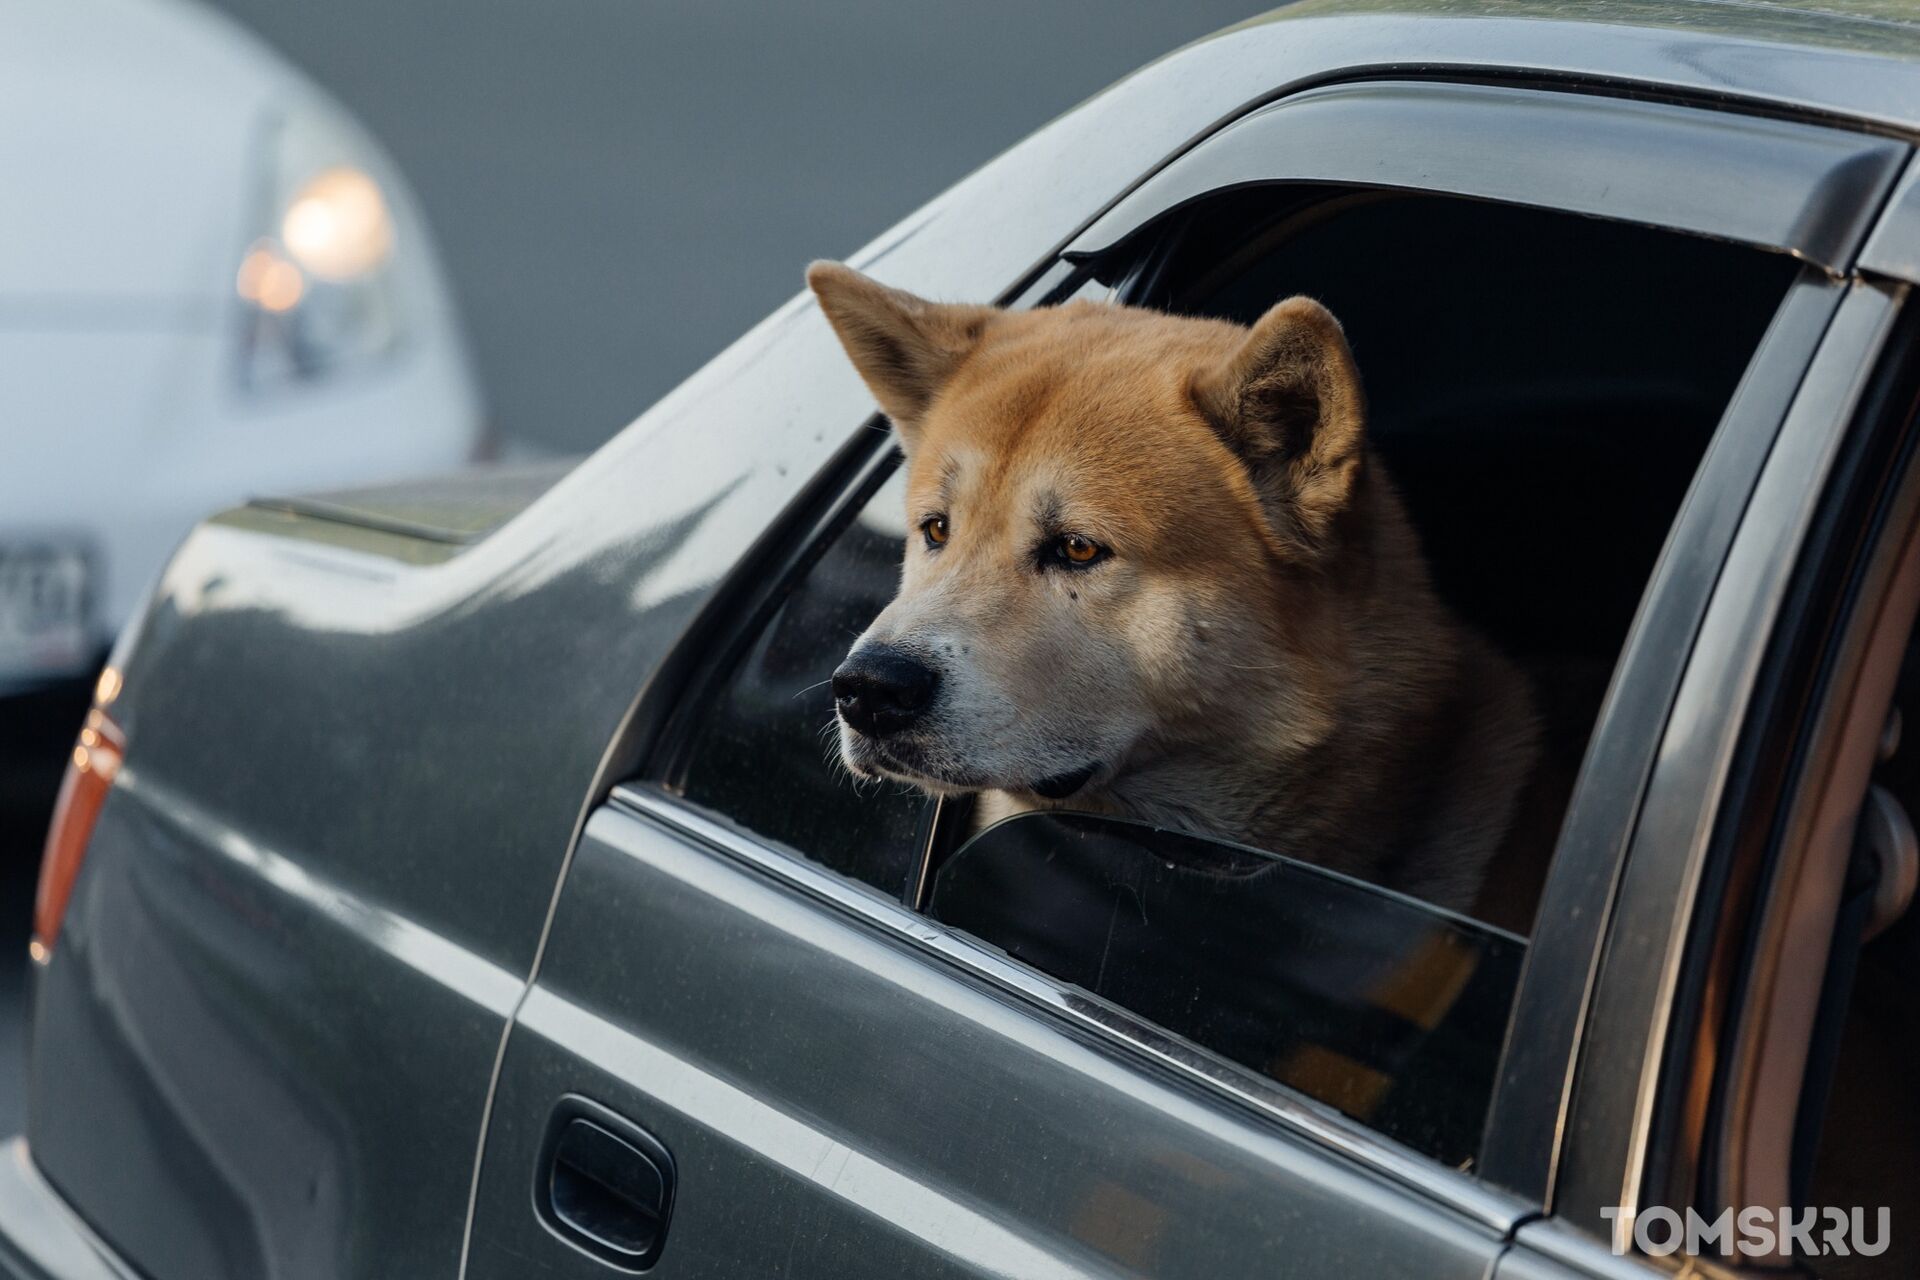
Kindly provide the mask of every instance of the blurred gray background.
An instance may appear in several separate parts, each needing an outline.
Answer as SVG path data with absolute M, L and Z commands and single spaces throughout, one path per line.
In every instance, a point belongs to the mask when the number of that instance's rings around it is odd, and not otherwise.
M 791 4 L 721 0 L 472 0 L 456 5 L 366 0 L 215 0 L 331 90 L 389 148 L 414 186 L 438 235 L 464 313 L 493 421 L 512 441 L 567 453 L 594 447 L 799 288 L 806 261 L 846 255 L 964 174 L 1102 86 L 1176 46 L 1272 6 L 1253 0 L 1105 0 L 972 0 L 934 4 L 844 0 Z

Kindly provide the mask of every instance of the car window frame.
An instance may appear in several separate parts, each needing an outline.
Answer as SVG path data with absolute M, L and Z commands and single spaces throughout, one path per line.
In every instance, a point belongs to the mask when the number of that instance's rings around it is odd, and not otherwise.
M 1796 394 L 1731 545 L 1673 706 L 1628 850 L 1594 978 L 1586 1035 L 1611 1047 L 1606 1059 L 1579 1063 L 1565 1112 L 1565 1167 L 1554 1188 L 1554 1216 L 1622 1251 L 1632 1248 L 1630 1215 L 1603 1218 L 1602 1209 L 1691 1204 L 1701 1134 L 1688 1136 L 1682 1151 L 1678 1106 L 1698 1062 L 1687 1024 L 1717 959 L 1722 981 L 1730 948 L 1716 946 L 1748 922 L 1743 908 L 1730 909 L 1714 891 L 1732 872 L 1733 842 L 1751 815 L 1740 790 L 1740 753 L 1749 742 L 1747 715 L 1760 715 L 1769 660 L 1813 621 L 1796 613 L 1796 574 L 1819 548 L 1820 524 L 1832 510 L 1831 482 L 1863 435 L 1877 428 L 1867 401 L 1912 303 L 1908 284 L 1856 274 L 1828 282 L 1837 303 L 1830 326 Z
M 874 468 L 893 466 L 891 446 L 869 420 L 727 577 L 710 612 L 718 622 L 692 632 L 652 687 L 667 690 L 659 728 L 632 757 L 645 766 L 612 793 L 614 802 L 775 876 L 831 907 L 905 938 L 933 958 L 961 965 L 1049 1015 L 1068 1019 L 1143 1066 L 1168 1068 L 1240 1103 L 1250 1114 L 1365 1162 L 1402 1185 L 1480 1220 L 1511 1227 L 1519 1215 L 1551 1206 L 1570 1091 L 1609 907 L 1671 701 L 1720 563 L 1715 542 L 1690 547 L 1690 535 L 1730 534 L 1838 301 L 1831 273 L 1809 264 L 1788 292 L 1718 427 L 1649 585 L 1602 709 L 1550 873 L 1542 915 L 1522 978 L 1479 1167 L 1473 1174 L 1444 1167 L 1247 1070 L 1175 1040 L 1151 1024 L 1027 969 L 924 917 L 891 896 L 844 877 L 683 801 L 672 783 L 693 725 L 716 676 L 766 622 L 789 576 L 803 568 L 815 540 L 853 518 Z M 1005 305 L 1042 305 L 1082 289 L 1091 276 L 1083 232 Z M 1858 187 L 1805 174 L 1812 205 L 1858 199 Z M 1355 157 L 1349 177 L 1320 176 L 1316 185 L 1383 186 L 1379 170 Z M 1698 227 L 1664 223 L 1657 208 L 1617 219 L 1691 235 Z M 1429 189 L 1411 170 L 1393 191 L 1472 197 L 1474 190 Z M 1833 252 L 1850 260 L 1871 227 L 1860 223 L 1839 239 Z M 1203 196 L 1257 181 L 1288 181 L 1225 173 Z M 1141 223 L 1112 239 L 1119 246 L 1169 211 L 1144 207 Z M 1237 122 L 1230 122 L 1174 159 L 1197 156 Z M 1600 116 L 1633 100 L 1593 95 L 1593 110 Z M 1567 213 L 1545 199 L 1500 201 Z M 1719 102 L 1686 109 L 1710 117 L 1728 109 Z M 1586 908 L 1562 920 L 1570 904 L 1590 904 L 1598 894 L 1603 909 Z M 1761 245 L 1787 253 L 1793 244 Z

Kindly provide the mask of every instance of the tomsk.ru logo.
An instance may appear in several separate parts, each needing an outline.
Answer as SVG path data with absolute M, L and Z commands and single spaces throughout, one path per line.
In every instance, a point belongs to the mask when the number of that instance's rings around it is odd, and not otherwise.
M 1690 1256 L 1716 1254 L 1723 1257 L 1824 1256 L 1876 1256 L 1885 1252 L 1890 1242 L 1890 1211 L 1883 1205 L 1870 1215 L 1866 1209 L 1746 1207 L 1737 1213 L 1729 1207 L 1710 1220 L 1691 1207 L 1681 1213 L 1666 1207 L 1651 1207 L 1634 1212 L 1618 1206 L 1600 1209 L 1610 1228 L 1612 1252 L 1624 1255 L 1629 1243 L 1645 1255 L 1660 1257 L 1681 1251 Z

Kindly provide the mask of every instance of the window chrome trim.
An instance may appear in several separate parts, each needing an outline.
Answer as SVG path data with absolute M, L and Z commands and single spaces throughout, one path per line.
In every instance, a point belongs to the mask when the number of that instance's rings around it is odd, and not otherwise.
M 1500 85 L 1381 79 L 1341 83 L 1292 94 L 1246 115 L 1153 174 L 1082 231 L 1065 252 L 1074 259 L 1102 256 L 1149 222 L 1204 197 L 1237 188 L 1292 183 L 1321 183 L 1472 197 L 1629 222 L 1785 251 L 1837 275 L 1849 269 L 1911 151 L 1903 141 L 1826 126 L 1655 101 Z M 1710 163 L 1719 181 L 1699 182 L 1701 165 Z
M 1115 1005 L 1058 982 L 961 933 L 914 912 L 895 899 L 701 812 L 666 792 L 641 784 L 622 784 L 611 795 L 610 804 L 746 866 L 937 961 L 945 963 L 1134 1058 L 1143 1058 L 1179 1079 L 1251 1110 L 1314 1144 L 1360 1164 L 1400 1186 L 1504 1235 L 1531 1212 L 1531 1207 L 1461 1171 L 1440 1165 L 1369 1130 L 1363 1125 L 1185 1041 Z

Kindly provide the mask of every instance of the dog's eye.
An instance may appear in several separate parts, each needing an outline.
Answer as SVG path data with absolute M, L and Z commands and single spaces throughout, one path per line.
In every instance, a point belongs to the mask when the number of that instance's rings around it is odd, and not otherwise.
M 933 547 L 945 544 L 949 540 L 950 532 L 946 517 L 937 515 L 928 518 L 922 522 L 920 529 L 929 547 Z
M 1084 535 L 1075 533 L 1061 535 L 1054 543 L 1053 550 L 1056 558 L 1071 567 L 1080 568 L 1089 566 L 1097 562 L 1107 554 L 1107 549 Z

